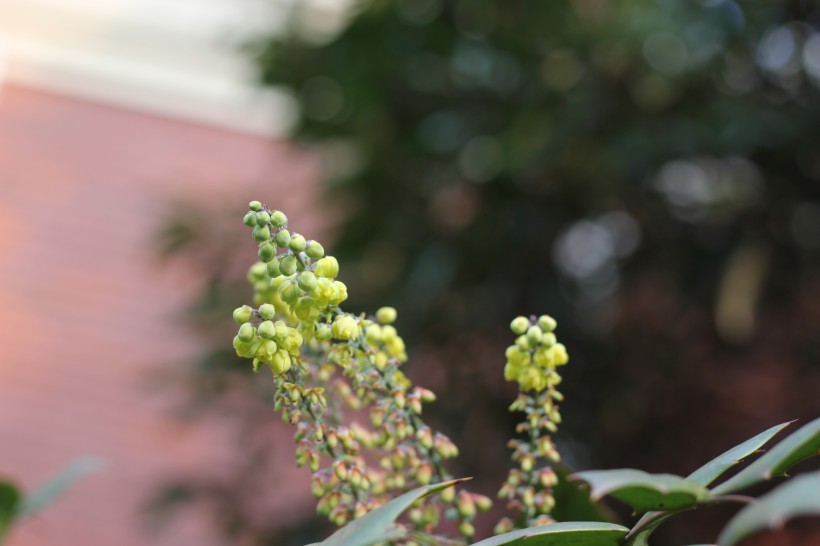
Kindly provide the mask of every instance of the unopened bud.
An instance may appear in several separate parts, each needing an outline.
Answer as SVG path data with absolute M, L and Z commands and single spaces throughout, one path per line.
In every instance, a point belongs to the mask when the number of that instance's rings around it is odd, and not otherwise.
M 397 312 L 395 308 L 391 307 L 383 307 L 378 309 L 376 313 L 376 318 L 379 323 L 384 324 L 391 324 L 396 321 L 397 316 Z
M 261 226 L 261 227 L 257 225 L 253 230 L 253 238 L 258 242 L 262 243 L 270 240 L 271 236 L 270 230 L 268 226 Z
M 520 335 L 524 334 L 530 326 L 530 322 L 527 318 L 523 316 L 518 316 L 510 323 L 510 327 L 513 333 Z
M 266 320 L 260 323 L 258 328 L 257 333 L 261 338 L 267 339 L 271 339 L 275 337 L 276 331 L 273 322 L 269 320 Z
M 306 247 L 306 240 L 302 235 L 298 234 L 293 234 L 288 244 L 289 248 L 295 253 L 302 252 Z
M 475 494 L 473 497 L 477 508 L 482 511 L 489 511 L 492 507 L 492 501 L 489 497 L 482 495 Z
M 270 221 L 270 214 L 266 211 L 260 211 L 256 213 L 256 222 L 258 226 L 266 226 Z
M 256 222 L 256 213 L 252 211 L 249 212 L 244 215 L 243 219 L 243 223 L 247 226 L 251 227 L 255 227 L 257 225 Z
M 272 261 L 276 256 L 276 248 L 268 242 L 264 242 L 259 248 L 258 253 L 259 259 L 263 262 L 267 263 Z
M 303 271 L 299 276 L 298 283 L 301 289 L 307 292 L 311 292 L 316 288 L 317 284 L 317 280 L 314 274 L 308 271 Z
M 472 537 L 475 533 L 475 528 L 470 522 L 466 521 L 462 521 L 459 525 L 459 531 L 463 536 L 468 537 Z
M 416 481 L 422 485 L 428 485 L 432 479 L 433 473 L 433 468 L 429 463 L 425 463 L 420 465 L 415 474 Z
M 541 315 L 538 320 L 539 325 L 543 331 L 548 333 L 553 331 L 557 327 L 557 323 L 554 318 L 548 315 Z
M 287 224 L 287 219 L 286 215 L 282 212 L 277 210 L 271 214 L 271 223 L 277 227 L 281 227 Z
M 324 250 L 321 244 L 312 240 L 307 242 L 305 249 L 305 252 L 308 257 L 314 260 L 318 260 L 324 256 Z
M 258 310 L 259 316 L 264 320 L 268 320 L 272 319 L 275 315 L 276 309 L 272 304 L 266 303 L 260 306 Z
M 476 507 L 472 495 L 462 490 L 458 495 L 457 508 L 459 513 L 462 517 L 469 518 L 475 517 L 476 511 Z
M 254 338 L 255 334 L 255 330 L 253 326 L 250 322 L 246 322 L 240 326 L 237 336 L 241 341 L 246 342 L 250 342 Z
M 317 261 L 314 271 L 317 276 L 333 279 L 339 274 L 339 265 L 336 259 L 331 256 L 325 256 Z
M 280 262 L 279 266 L 280 272 L 284 275 L 288 276 L 293 274 L 297 271 L 298 267 L 298 260 L 294 255 L 289 255 L 284 257 Z
M 243 324 L 249 322 L 253 315 L 253 309 L 249 306 L 245 305 L 234 310 L 233 315 L 234 320 L 239 324 Z

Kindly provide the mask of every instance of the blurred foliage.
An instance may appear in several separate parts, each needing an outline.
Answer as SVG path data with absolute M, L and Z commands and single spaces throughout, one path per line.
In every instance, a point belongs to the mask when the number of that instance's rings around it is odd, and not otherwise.
M 371 311 L 386 303 L 398 307 L 412 358 L 407 371 L 441 395 L 432 411 L 465 454 L 456 475 L 478 475 L 489 495 L 501 480 L 507 455 L 503 446 L 515 419 L 504 412 L 514 393 L 500 381 L 508 319 L 517 314 L 547 311 L 558 319 L 574 362 L 566 371 L 562 454 L 573 468 L 626 466 L 687 473 L 714 451 L 779 420 L 816 415 L 820 369 L 820 199 L 820 7 L 813 1 L 651 0 L 561 0 L 542 2 L 511 0 L 372 0 L 331 12 L 328 2 L 297 1 L 286 32 L 260 38 L 252 47 L 264 83 L 290 92 L 299 111 L 292 136 L 322 156 L 328 191 L 324 208 L 344 216 L 333 252 L 343 263 L 352 306 Z M 197 320 L 213 347 L 228 348 L 229 331 L 202 326 L 202 317 L 219 308 L 225 321 L 238 300 L 228 288 L 226 269 L 236 251 L 226 242 L 209 263 L 213 272 Z M 193 230 L 190 236 L 211 245 L 229 236 Z M 680 543 L 707 540 L 690 529 L 677 529 Z M 222 367 L 234 361 L 227 356 L 206 361 Z M 203 407 L 219 404 L 217 396 L 201 400 Z M 274 187 L 266 204 L 276 208 Z

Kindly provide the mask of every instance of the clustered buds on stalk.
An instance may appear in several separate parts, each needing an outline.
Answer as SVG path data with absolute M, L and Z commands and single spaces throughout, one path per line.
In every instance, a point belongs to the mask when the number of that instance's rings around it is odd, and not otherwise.
M 252 229 L 260 261 L 250 267 L 247 277 L 254 288 L 253 307 L 245 305 L 235 310 L 233 317 L 240 326 L 233 342 L 238 355 L 252 359 L 255 372 L 264 364 L 272 371 L 276 388 L 273 402 L 285 421 L 295 426 L 296 458 L 298 466 L 307 465 L 313 473 L 312 492 L 318 499 L 317 510 L 340 527 L 410 488 L 451 479 L 442 463 L 458 454 L 458 449 L 446 436 L 429 428 L 421 418 L 422 403 L 435 400 L 433 392 L 413 385 L 399 368 L 407 359 L 405 344 L 394 326 L 396 310 L 387 306 L 378 310 L 374 317 L 346 313 L 338 306 L 347 299 L 347 287 L 338 279 L 339 265 L 335 258 L 325 255 L 322 245 L 288 229 L 287 215 L 253 200 L 243 222 Z M 490 498 L 463 491 L 456 495 L 451 487 L 436 498 L 427 498 L 408 517 L 417 530 L 430 535 L 443 516 L 456 521 L 462 534 L 471 537 L 476 509 L 490 510 Z M 344 407 L 369 417 L 369 427 L 344 418 Z
M 510 411 L 523 412 L 527 418 L 516 427 L 516 432 L 525 435 L 524 439 L 513 439 L 507 444 L 513 450 L 512 459 L 519 467 L 511 469 L 505 482 L 499 492 L 499 498 L 506 499 L 509 507 L 518 513 L 517 521 L 507 518 L 502 519 L 496 527 L 496 533 L 504 533 L 514 529 L 547 524 L 554 522 L 549 516 L 555 502 L 552 491 L 558 479 L 550 464 L 559 462 L 560 458 L 550 435 L 556 432 L 561 417 L 557 403 L 564 398 L 556 388 L 562 379 L 555 368 L 567 363 L 569 359 L 565 346 L 557 342 L 554 331 L 558 323 L 551 317 L 544 315 L 537 318 L 519 316 L 510 323 L 511 330 L 519 336 L 506 352 L 507 361 L 504 371 L 505 379 L 518 382 L 520 394 L 510 407 Z

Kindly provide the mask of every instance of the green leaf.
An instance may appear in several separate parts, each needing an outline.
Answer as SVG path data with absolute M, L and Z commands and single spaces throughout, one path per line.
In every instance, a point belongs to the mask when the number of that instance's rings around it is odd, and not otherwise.
M 730 479 L 714 488 L 713 493 L 717 495 L 725 494 L 737 491 L 773 477 L 785 475 L 792 466 L 820 452 L 820 417 L 805 425 L 787 437 L 758 459 Z
M 782 527 L 788 520 L 803 516 L 820 516 L 820 471 L 816 471 L 795 478 L 781 485 L 762 497 L 756 502 L 744 508 L 725 527 L 718 539 L 718 546 L 732 546 L 746 537 L 756 532 L 766 529 L 777 529 Z
M 597 522 L 564 522 L 514 531 L 486 539 L 472 545 L 473 546 L 499 546 L 503 545 L 536 546 L 619 546 L 630 529 L 616 524 Z
M 334 533 L 319 545 L 324 546 L 368 546 L 381 542 L 387 542 L 402 538 L 406 532 L 401 528 L 394 526 L 395 520 L 418 500 L 466 480 L 459 479 L 421 487 L 408 492 L 396 498 L 384 505 L 351 522 Z
M 12 523 L 16 516 L 21 499 L 21 495 L 19 490 L 14 484 L 4 481 L 0 481 L 0 544 L 2 544 L 7 533 Z
M 569 480 L 570 470 L 565 466 L 556 464 L 553 468 L 558 478 L 558 483 L 554 486 L 552 491 L 555 501 L 555 505 L 549 516 L 558 522 L 581 521 L 617 522 L 617 517 L 607 506 L 592 501 L 584 484 Z
M 618 469 L 580 472 L 573 475 L 574 479 L 582 480 L 590 484 L 592 500 L 598 500 L 606 495 L 612 496 L 632 506 L 636 511 L 659 510 L 666 511 L 692 506 L 709 495 L 708 491 L 702 484 L 671 474 L 650 474 L 639 470 L 629 469 Z
M 695 481 L 702 485 L 707 486 L 730 468 L 751 454 L 758 450 L 783 429 L 794 421 L 790 421 L 772 427 L 763 432 L 728 450 L 699 468 L 690 474 L 687 479 Z
M 64 469 L 34 492 L 24 498 L 20 508 L 20 515 L 28 515 L 40 510 L 52 502 L 61 494 L 81 477 L 100 468 L 100 463 L 97 459 L 86 457 L 75 460 Z
M 774 426 L 734 447 L 708 462 L 687 476 L 687 479 L 697 482 L 706 487 L 730 468 L 759 449 L 784 428 L 794 421 L 791 421 Z M 644 546 L 648 544 L 649 537 L 654 531 L 666 518 L 659 518 L 651 525 L 630 539 L 629 546 Z M 637 522 L 636 527 L 642 526 L 649 519 L 654 517 L 658 512 L 648 512 Z

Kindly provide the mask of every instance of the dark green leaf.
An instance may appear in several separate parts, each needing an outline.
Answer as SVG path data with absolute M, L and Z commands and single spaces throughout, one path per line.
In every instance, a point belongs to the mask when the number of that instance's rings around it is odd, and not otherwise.
M 702 485 L 707 486 L 734 465 L 759 449 L 778 433 L 794 421 L 791 421 L 774 426 L 746 441 L 728 450 L 691 473 L 687 478 L 697 482 Z
M 792 422 L 787 422 L 772 427 L 763 432 L 728 450 L 691 473 L 687 479 L 697 482 L 706 487 L 731 467 L 759 449 L 780 431 Z M 645 546 L 648 542 L 648 538 L 657 527 L 666 519 L 661 517 L 650 526 L 643 530 L 630 540 L 630 545 L 637 546 Z M 640 526 L 650 518 L 654 517 L 657 512 L 649 512 L 640 519 L 636 526 Z
M 74 461 L 34 492 L 24 498 L 20 508 L 20 515 L 27 515 L 39 511 L 47 505 L 52 502 L 78 479 L 83 476 L 100 468 L 100 462 L 95 459 L 86 457 Z
M 606 495 L 612 496 L 632 506 L 637 511 L 658 510 L 667 511 L 692 506 L 709 495 L 708 490 L 699 483 L 671 474 L 650 474 L 639 470 L 629 469 L 587 471 L 574 474 L 573 478 L 590 483 L 592 500 L 597 500 Z
M 17 487 L 10 482 L 0 481 L 0 544 L 2 544 L 11 524 L 16 516 L 21 499 L 21 495 Z
M 604 505 L 591 501 L 585 486 L 569 479 L 570 471 L 561 464 L 553 467 L 559 481 L 553 488 L 553 495 L 555 499 L 555 506 L 550 515 L 555 520 L 559 522 L 576 521 L 588 521 L 617 522 L 617 516 Z
M 718 539 L 718 546 L 732 546 L 751 534 L 766 529 L 776 529 L 780 528 L 791 519 L 803 516 L 820 516 L 820 471 L 815 471 L 795 478 L 781 485 L 769 493 L 761 497 L 759 501 L 746 507 L 737 514 L 726 526 Z
M 598 522 L 564 522 L 550 525 L 534 527 L 516 531 L 492 537 L 471 545 L 474 546 L 499 546 L 503 545 L 536 546 L 619 546 L 629 530 L 625 527 L 614 524 Z
M 438 492 L 464 480 L 460 479 L 426 486 L 415 489 L 400 496 L 381 507 L 368 513 L 340 529 L 320 544 L 324 546 L 368 546 L 381 542 L 386 542 L 399 539 L 404 535 L 404 530 L 394 525 L 395 520 L 416 501 L 424 497 Z
M 789 468 L 802 461 L 812 456 L 817 455 L 820 450 L 820 417 L 807 424 L 787 437 L 758 459 L 734 476 L 713 490 L 714 494 L 724 494 L 737 491 L 773 477 L 785 475 Z

